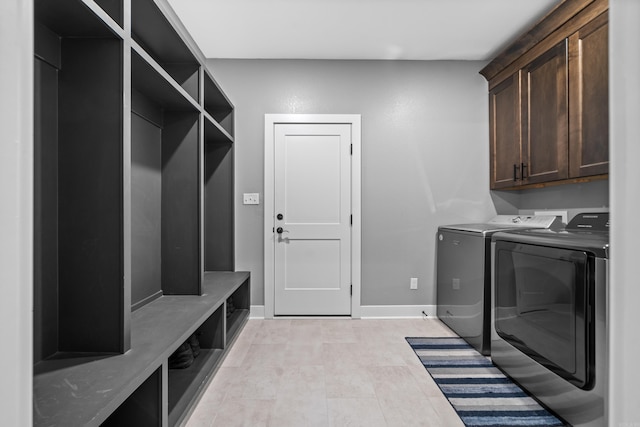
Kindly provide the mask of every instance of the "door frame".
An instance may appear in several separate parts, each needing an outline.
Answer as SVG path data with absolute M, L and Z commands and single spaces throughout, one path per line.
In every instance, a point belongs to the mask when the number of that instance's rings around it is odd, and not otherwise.
M 351 124 L 352 153 L 351 160 L 351 211 L 352 215 L 351 240 L 351 280 L 352 288 L 351 311 L 351 318 L 361 318 L 361 164 L 361 115 L 357 114 L 265 114 L 264 181 L 264 318 L 271 320 L 274 316 L 275 294 L 275 234 L 273 230 L 275 224 L 274 211 L 275 203 L 274 199 L 275 173 L 274 169 L 275 155 L 275 146 L 274 129 L 276 124 Z

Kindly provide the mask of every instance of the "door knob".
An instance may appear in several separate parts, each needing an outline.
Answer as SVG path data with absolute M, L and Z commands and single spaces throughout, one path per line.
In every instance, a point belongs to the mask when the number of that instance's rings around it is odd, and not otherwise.
M 283 214 L 278 214 L 277 217 L 278 220 L 282 220 L 283 218 Z
M 276 231 L 278 234 L 282 234 L 284 230 L 283 229 L 282 227 L 278 227 L 276 230 Z

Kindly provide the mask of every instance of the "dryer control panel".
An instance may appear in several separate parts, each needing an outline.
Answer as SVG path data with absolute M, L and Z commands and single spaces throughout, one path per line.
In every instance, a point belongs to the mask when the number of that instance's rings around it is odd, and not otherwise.
M 550 215 L 498 215 L 487 222 L 490 224 L 497 225 L 502 225 L 519 226 L 529 228 L 550 228 L 552 224 L 558 220 L 556 216 Z

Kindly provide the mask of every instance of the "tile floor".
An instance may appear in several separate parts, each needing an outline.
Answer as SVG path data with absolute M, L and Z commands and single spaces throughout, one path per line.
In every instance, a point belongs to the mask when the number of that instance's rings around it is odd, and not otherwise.
M 225 427 L 244 426 L 249 427 L 394 426 L 447 427 L 464 426 L 405 340 L 405 336 L 455 336 L 453 332 L 436 319 L 363 320 L 303 319 L 249 320 L 188 420 L 186 427 Z

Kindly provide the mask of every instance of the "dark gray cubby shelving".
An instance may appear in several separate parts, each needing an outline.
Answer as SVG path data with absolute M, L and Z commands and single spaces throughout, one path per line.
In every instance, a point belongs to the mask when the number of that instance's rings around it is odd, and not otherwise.
M 111 425 L 162 426 L 180 424 L 248 319 L 250 302 L 250 273 L 234 271 L 233 147 L 234 139 L 233 106 L 204 65 L 204 58 L 165 0 L 34 0 L 35 35 L 34 110 L 35 158 L 34 195 L 34 425 Z M 193 333 L 199 337 L 202 352 L 188 369 L 168 369 L 168 357 Z M 230 296 L 237 310 L 227 317 L 226 310 Z

